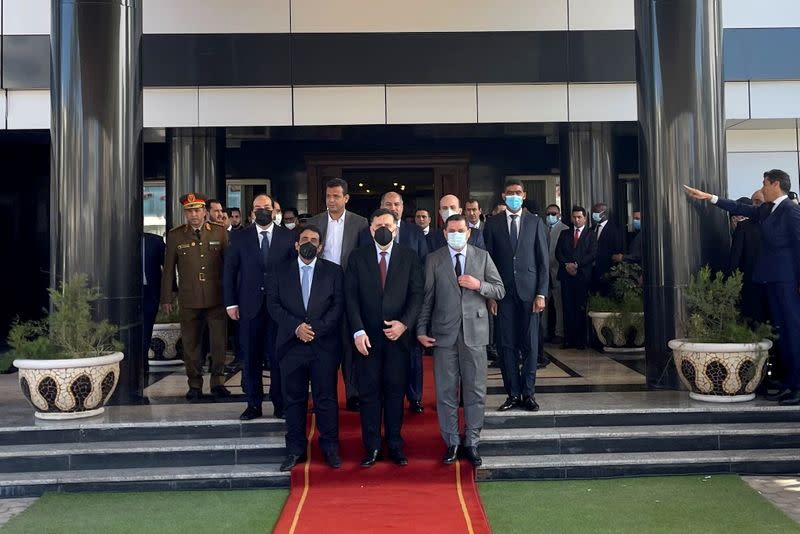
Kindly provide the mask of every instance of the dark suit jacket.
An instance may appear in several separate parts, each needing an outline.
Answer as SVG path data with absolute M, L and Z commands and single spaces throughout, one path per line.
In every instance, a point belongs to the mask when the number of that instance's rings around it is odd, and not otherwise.
M 226 307 L 238 305 L 241 318 L 249 319 L 255 317 L 259 312 L 266 296 L 267 279 L 276 266 L 296 257 L 294 236 L 292 232 L 276 225 L 273 226 L 268 263 L 266 269 L 261 265 L 258 232 L 258 227 L 254 224 L 244 229 L 231 234 L 232 239 L 225 252 L 223 277 L 224 295 L 224 303 Z
M 597 244 L 597 253 L 594 267 L 592 271 L 593 278 L 597 281 L 602 280 L 604 275 L 610 271 L 614 263 L 611 259 L 612 255 L 624 253 L 624 238 L 622 230 L 614 221 L 609 220 L 605 225 L 600 235 L 596 240 Z M 593 225 L 591 232 L 596 234 L 596 230 Z
M 165 245 L 164 241 L 160 236 L 150 233 L 144 233 L 144 247 L 143 251 L 144 261 L 144 269 L 145 277 L 148 283 L 144 287 L 144 296 L 154 299 L 156 303 L 160 300 L 160 292 L 162 273 L 165 257 Z
M 426 236 L 428 251 L 430 253 L 435 251 L 447 245 L 447 242 L 442 229 L 431 228 L 428 235 Z M 481 230 L 476 228 L 472 228 L 468 244 L 480 249 L 486 250 L 486 245 Z
M 417 225 L 404 222 L 400 226 L 400 230 L 397 242 L 401 245 L 414 251 L 423 263 L 429 251 L 427 237 Z M 374 246 L 374 242 L 368 227 L 361 231 L 359 239 L 359 247 L 365 246 L 370 244 Z
M 758 207 L 742 204 L 726 199 L 719 199 L 716 205 L 733 215 L 743 215 L 759 222 L 762 230 L 762 247 L 753 270 L 752 281 L 759 283 L 786 282 L 800 283 L 800 208 L 788 199 L 783 200 L 772 213 L 763 206 Z
M 345 217 L 341 256 L 341 268 L 346 269 L 350 253 L 359 245 L 360 233 L 365 230 L 368 232 L 368 224 L 367 219 L 357 214 L 347 211 Z M 325 244 L 328 222 L 328 212 L 326 211 L 309 218 L 308 223 L 318 227 L 322 233 L 322 243 Z
M 580 238 L 576 247 L 573 246 L 573 238 L 575 229 L 571 226 L 569 229 L 563 230 L 559 237 L 555 252 L 556 258 L 559 263 L 558 280 L 563 281 L 575 278 L 568 273 L 564 265 L 567 263 L 578 263 L 578 274 L 575 276 L 586 282 L 590 282 L 592 275 L 592 266 L 595 261 L 597 253 L 597 242 L 595 233 L 587 226 L 581 233 Z
M 415 340 L 416 324 L 424 296 L 424 286 L 422 265 L 413 251 L 397 244 L 392 246 L 385 287 L 381 289 L 376 246 L 373 242 L 365 246 L 358 248 L 351 254 L 345 278 L 346 307 L 351 331 L 351 335 L 361 330 L 366 332 L 374 349 L 385 341 L 383 320 L 400 320 L 408 329 L 398 341 L 410 347 L 411 341 Z
M 296 346 L 308 346 L 318 355 L 339 358 L 341 351 L 341 336 L 340 323 L 344 309 L 343 288 L 343 271 L 337 264 L 318 258 L 315 265 L 311 286 L 308 309 L 303 306 L 300 269 L 297 259 L 290 260 L 276 268 L 268 279 L 267 300 L 270 315 L 277 324 L 276 347 L 277 358 L 281 359 Z M 297 327 L 303 322 L 310 324 L 315 334 L 314 340 L 309 343 L 300 342 L 295 333 Z
M 761 251 L 761 245 L 762 237 L 760 224 L 756 221 L 749 218 L 738 223 L 732 237 L 730 261 L 729 271 L 732 273 L 738 270 L 742 272 L 745 280 L 750 281 L 753 275 L 757 261 Z
M 514 286 L 520 299 L 526 302 L 532 302 L 537 295 L 547 296 L 549 288 L 549 261 L 548 234 L 544 223 L 536 214 L 522 213 L 518 233 L 517 251 L 512 250 L 507 219 L 504 213 L 495 217 L 491 217 L 485 222 L 483 234 L 488 251 L 499 272 L 507 293 Z

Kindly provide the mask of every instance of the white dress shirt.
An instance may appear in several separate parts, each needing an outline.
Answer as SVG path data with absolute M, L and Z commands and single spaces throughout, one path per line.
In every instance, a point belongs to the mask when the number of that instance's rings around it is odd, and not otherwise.
M 505 210 L 507 221 L 507 226 L 510 236 L 511 228 L 511 221 L 512 223 L 511 215 L 516 215 L 517 233 L 517 238 L 519 235 L 520 225 L 523 212 L 520 208 L 519 212 L 513 213 L 508 209 Z
M 346 209 L 337 220 L 333 219 L 328 211 L 328 219 L 324 250 L 323 251 L 323 258 L 341 266 L 342 249 L 343 245 L 343 238 L 346 213 Z
M 427 226 L 422 230 L 424 235 L 427 236 L 429 234 L 430 230 L 430 226 Z
M 597 237 L 599 239 L 604 227 L 608 222 L 608 220 L 606 220 L 599 223 L 598 222 Z
M 387 273 L 388 274 L 389 265 L 394 242 L 390 242 L 389 247 L 385 251 L 381 250 L 379 246 L 375 242 L 376 256 L 376 261 L 380 264 L 381 256 L 381 252 L 386 252 L 385 261 L 386 261 Z M 353 336 L 354 339 L 366 334 L 365 330 L 360 330 L 355 332 Z

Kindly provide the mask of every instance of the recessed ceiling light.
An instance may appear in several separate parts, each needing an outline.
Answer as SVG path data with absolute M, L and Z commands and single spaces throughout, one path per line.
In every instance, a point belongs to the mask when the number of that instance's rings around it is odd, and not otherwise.
M 364 187 L 364 184 L 363 183 L 359 183 L 358 186 L 360 187 Z
M 395 181 L 393 184 L 394 187 L 397 187 L 398 185 L 397 181 L 396 183 Z
M 370 190 L 368 189 L 366 189 L 366 193 L 370 193 Z

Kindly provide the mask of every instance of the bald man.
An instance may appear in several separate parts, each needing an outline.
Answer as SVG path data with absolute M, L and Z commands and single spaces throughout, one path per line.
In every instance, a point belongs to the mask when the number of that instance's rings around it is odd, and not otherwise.
M 398 193 L 393 191 L 382 194 L 380 208 L 386 209 L 392 213 L 395 218 L 397 225 L 397 231 L 395 239 L 395 243 L 411 249 L 416 253 L 422 263 L 429 252 L 426 237 L 420 228 L 415 224 L 410 224 L 403 221 L 403 216 L 404 204 L 402 196 Z M 359 246 L 371 245 L 373 240 L 368 228 L 364 228 L 359 235 Z
M 442 197 L 439 202 L 439 214 L 442 221 L 446 221 L 449 216 L 463 213 L 458 197 L 454 195 L 449 194 Z M 447 245 L 444 229 L 438 227 L 427 235 L 429 253 L 437 250 Z M 481 231 L 477 228 L 472 228 L 468 240 L 468 244 L 480 249 L 486 250 L 486 246 Z

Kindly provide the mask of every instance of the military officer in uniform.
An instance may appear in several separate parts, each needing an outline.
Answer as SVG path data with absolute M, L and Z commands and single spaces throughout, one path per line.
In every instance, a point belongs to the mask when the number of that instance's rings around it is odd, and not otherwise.
M 183 207 L 186 223 L 171 230 L 167 235 L 166 249 L 161 288 L 161 307 L 167 313 L 171 312 L 172 290 L 177 265 L 179 316 L 189 390 L 185 397 L 190 401 L 196 401 L 202 398 L 203 373 L 202 368 L 202 326 L 205 321 L 209 332 L 211 355 L 211 393 L 216 398 L 229 397 L 230 393 L 225 386 L 224 364 L 226 341 L 226 316 L 222 295 L 223 253 L 228 244 L 228 234 L 225 228 L 218 223 L 206 221 L 205 199 L 194 192 L 181 197 L 180 202 Z

